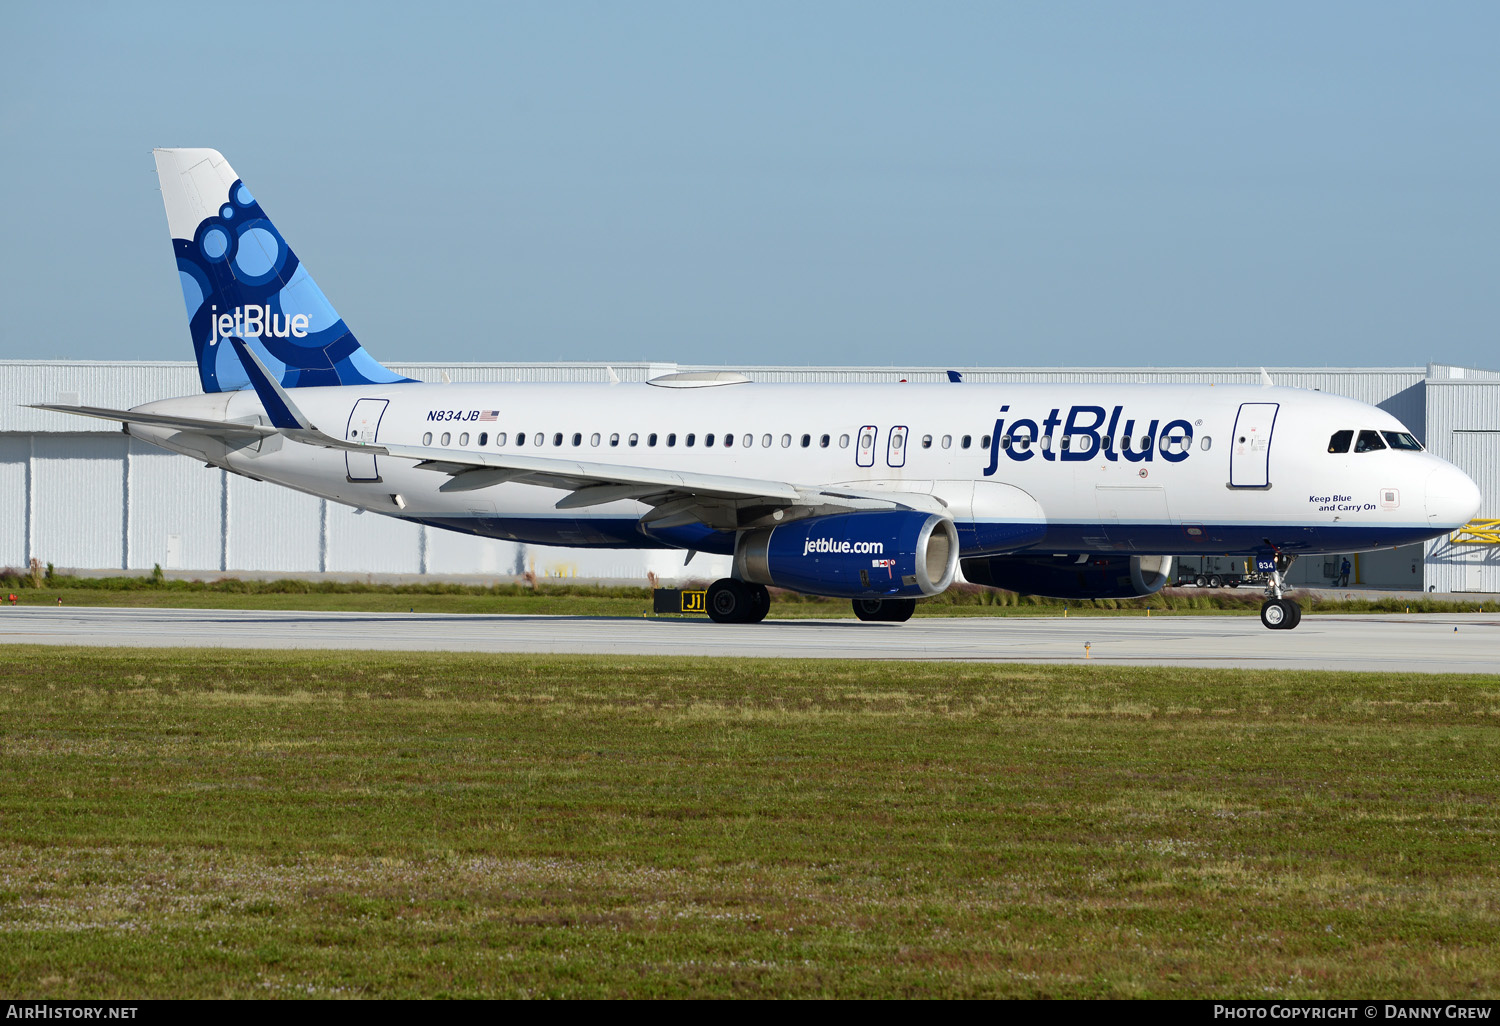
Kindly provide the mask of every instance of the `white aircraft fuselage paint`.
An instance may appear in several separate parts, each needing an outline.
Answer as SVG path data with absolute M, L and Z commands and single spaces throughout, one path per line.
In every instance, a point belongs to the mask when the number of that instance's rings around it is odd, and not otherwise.
M 718 622 L 755 623 L 770 611 L 769 585 L 852 599 L 857 617 L 898 623 L 955 579 L 963 555 L 971 582 L 1058 596 L 1105 597 L 1146 594 L 1167 582 L 1172 555 L 1251 555 L 1270 583 L 1260 620 L 1268 629 L 1294 628 L 1302 611 L 1284 596 L 1284 570 L 1298 554 L 1360 551 L 1433 539 L 1466 523 L 1481 505 L 1478 489 L 1462 472 L 1422 450 L 1389 413 L 1345 398 L 1286 388 L 1080 384 L 759 384 L 731 375 L 669 375 L 644 384 L 426 384 L 403 378 L 367 353 L 245 183 L 216 149 L 164 148 L 153 151 L 203 395 L 158 401 L 129 411 L 47 403 L 42 408 L 124 421 L 133 435 L 246 476 L 423 525 L 520 542 L 583 547 L 665 547 L 733 555 L 733 575 L 708 586 L 704 610 Z
M 296 388 L 297 405 L 319 430 L 343 439 L 357 399 L 388 400 L 374 441 L 774 480 L 821 487 L 835 485 L 934 496 L 960 526 L 999 520 L 1037 524 L 1044 532 L 1023 546 L 981 551 L 1133 552 L 1159 555 L 1352 552 L 1431 539 L 1463 525 L 1478 506 L 1478 490 L 1460 470 L 1428 453 L 1397 450 L 1329 453 L 1330 437 L 1338 430 L 1406 431 L 1396 418 L 1378 408 L 1324 393 L 1278 387 L 1031 384 L 749 384 L 687 388 L 634 384 L 407 384 Z M 369 511 L 497 538 L 573 546 L 656 546 L 635 524 L 650 507 L 629 499 L 578 509 L 557 510 L 565 490 L 511 482 L 465 492 L 439 492 L 450 476 L 395 457 L 378 457 L 378 480 L 352 480 L 346 452 L 275 437 L 235 450 L 200 434 L 132 424 L 131 434 L 241 473 Z M 1243 404 L 1276 404 L 1272 437 L 1248 459 L 1262 459 L 1268 487 L 1230 487 L 1236 424 Z M 265 419 L 259 398 L 247 390 L 161 400 L 136 409 L 217 420 Z M 996 449 L 999 436 L 1038 438 L 1027 448 Z M 876 428 L 868 456 L 859 459 L 861 428 Z M 892 429 L 905 428 L 904 454 L 891 451 Z M 1133 442 L 1127 453 L 1120 442 L 1128 426 Z M 1181 441 L 1162 445 L 1169 428 Z

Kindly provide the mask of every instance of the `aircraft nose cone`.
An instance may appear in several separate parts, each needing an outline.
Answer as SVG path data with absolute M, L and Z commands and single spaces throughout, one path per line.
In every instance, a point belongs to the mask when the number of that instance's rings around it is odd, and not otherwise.
M 1454 466 L 1443 466 L 1431 472 L 1427 479 L 1425 495 L 1426 511 L 1429 521 L 1433 526 L 1452 530 L 1468 522 L 1480 509 L 1482 497 L 1478 487 L 1469 477 Z

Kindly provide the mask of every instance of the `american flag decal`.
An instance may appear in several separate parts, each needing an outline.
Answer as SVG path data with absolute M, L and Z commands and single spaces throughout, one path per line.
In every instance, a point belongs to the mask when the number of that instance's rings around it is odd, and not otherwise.
M 497 420 L 499 411 L 480 411 L 479 420 L 482 422 L 493 421 Z

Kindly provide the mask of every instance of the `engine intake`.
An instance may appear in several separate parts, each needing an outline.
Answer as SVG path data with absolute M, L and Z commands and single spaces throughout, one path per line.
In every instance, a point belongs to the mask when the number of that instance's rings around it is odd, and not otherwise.
M 739 579 L 811 594 L 849 598 L 890 596 L 911 597 L 936 595 L 946 589 L 955 578 L 959 553 L 958 535 L 953 520 L 934 514 L 903 510 L 837 514 L 741 532 L 734 554 L 734 574 Z
M 1173 557 L 1112 554 L 1070 555 L 1049 556 L 1009 556 L 964 559 L 962 565 L 964 576 L 970 583 L 1027 594 L 1059 598 L 1128 598 L 1154 594 L 1166 584 L 1171 573 Z

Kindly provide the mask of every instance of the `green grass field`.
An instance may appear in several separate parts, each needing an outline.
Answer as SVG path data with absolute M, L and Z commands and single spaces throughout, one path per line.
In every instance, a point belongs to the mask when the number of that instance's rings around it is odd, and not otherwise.
M 7 997 L 344 996 L 1494 996 L 1500 989 L 1499 679 L 1117 668 L 445 655 L 84 650 L 7 646 L 0 667 L 0 993 Z

